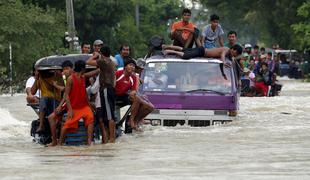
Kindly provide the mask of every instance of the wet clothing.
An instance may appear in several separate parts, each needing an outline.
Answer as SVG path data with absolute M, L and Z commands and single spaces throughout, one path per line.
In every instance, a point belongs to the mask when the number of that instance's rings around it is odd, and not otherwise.
M 189 59 L 197 57 L 204 57 L 205 55 L 205 48 L 203 47 L 198 47 L 194 48 L 187 48 L 183 50 L 184 54 L 181 58 L 184 59 Z
M 119 70 L 115 72 L 116 79 L 115 94 L 118 96 L 122 96 L 126 94 L 129 90 L 138 90 L 136 89 L 138 86 L 138 80 L 137 76 L 133 74 L 128 76 L 126 76 L 124 72 L 126 70 Z
M 115 74 L 114 76 L 115 70 L 115 65 L 113 61 L 109 58 L 107 57 L 103 57 L 103 59 L 97 60 L 97 63 L 100 69 L 99 79 L 100 85 L 100 89 L 103 89 L 107 87 L 114 87 L 115 85 Z
M 106 120 L 116 120 L 115 115 L 115 95 L 114 88 L 112 87 L 107 87 L 100 91 L 101 109 L 101 117 Z
M 84 108 L 84 107 L 89 105 L 87 99 L 86 87 L 85 83 L 85 79 L 82 75 L 79 79 L 76 74 L 77 73 L 72 73 L 71 78 L 72 76 L 72 86 L 71 90 L 69 94 L 69 97 L 72 109 L 79 109 Z
M 45 115 L 50 115 L 59 104 L 59 101 L 58 101 L 53 98 L 45 97 L 41 97 L 39 102 L 40 112 L 45 112 Z
M 67 129 L 71 132 L 75 132 L 78 128 L 78 121 L 83 118 L 85 126 L 87 127 L 89 125 L 93 123 L 94 119 L 93 113 L 90 107 L 89 106 L 85 106 L 79 109 L 73 109 L 73 117 L 71 118 L 67 118 L 65 123 L 63 127 L 63 128 Z
M 46 97 L 56 99 L 58 101 L 62 100 L 61 99 L 61 91 L 56 88 L 52 85 L 53 83 L 53 81 L 55 81 L 59 84 L 62 84 L 63 81 L 61 77 L 56 77 L 54 76 L 46 78 L 42 78 L 40 75 L 39 82 L 39 88 L 41 92 L 41 97 Z

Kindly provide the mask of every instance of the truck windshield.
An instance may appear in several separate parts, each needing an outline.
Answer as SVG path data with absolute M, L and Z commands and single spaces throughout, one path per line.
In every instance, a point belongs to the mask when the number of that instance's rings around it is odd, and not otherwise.
M 231 68 L 223 68 L 226 79 L 223 76 L 220 67 L 219 63 L 193 62 L 151 62 L 153 63 L 148 63 L 144 71 L 144 75 L 142 78 L 144 83 L 142 87 L 144 91 L 157 91 L 180 92 L 186 92 L 190 93 L 199 92 L 217 92 L 218 94 L 225 93 L 231 93 L 232 89 L 231 74 Z

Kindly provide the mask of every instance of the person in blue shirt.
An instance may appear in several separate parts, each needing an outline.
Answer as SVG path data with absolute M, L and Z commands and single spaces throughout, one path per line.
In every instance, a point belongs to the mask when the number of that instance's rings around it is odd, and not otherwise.
M 124 60 L 125 58 L 130 56 L 131 50 L 129 45 L 127 44 L 122 44 L 120 48 L 120 53 L 116 55 L 115 54 L 115 59 L 117 60 L 116 64 L 117 62 L 117 69 L 122 68 L 124 68 Z
M 220 24 L 219 23 L 219 16 L 215 14 L 214 14 L 210 16 L 210 24 L 207 25 L 204 29 L 202 33 L 202 44 L 203 44 L 205 48 L 211 49 L 212 48 L 216 48 L 216 41 L 218 40 L 220 48 L 224 46 L 224 41 L 223 36 L 224 32 Z

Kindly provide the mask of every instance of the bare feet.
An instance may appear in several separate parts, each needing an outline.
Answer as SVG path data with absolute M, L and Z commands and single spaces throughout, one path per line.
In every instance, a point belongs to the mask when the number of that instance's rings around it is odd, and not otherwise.
M 52 147 L 57 145 L 57 141 L 56 141 L 54 142 L 53 142 L 47 145 L 48 147 Z

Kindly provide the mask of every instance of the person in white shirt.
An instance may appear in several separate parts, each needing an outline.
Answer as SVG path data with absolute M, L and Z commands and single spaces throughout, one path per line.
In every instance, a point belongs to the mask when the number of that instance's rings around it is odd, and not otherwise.
M 33 85 L 35 81 L 34 74 L 35 74 L 35 70 L 33 66 L 33 69 L 32 76 L 28 78 L 28 81 L 27 79 L 25 89 L 26 93 L 27 96 L 26 97 L 27 103 L 31 104 L 35 104 L 39 103 L 40 94 L 40 90 L 38 90 L 34 96 L 31 92 L 31 88 Z

